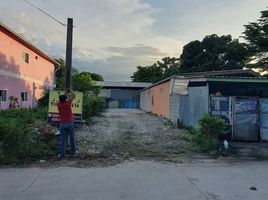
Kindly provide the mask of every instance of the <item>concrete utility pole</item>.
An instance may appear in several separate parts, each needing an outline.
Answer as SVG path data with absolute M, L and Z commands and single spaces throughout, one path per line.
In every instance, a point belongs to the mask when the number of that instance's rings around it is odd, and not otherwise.
M 65 89 L 71 89 L 71 85 L 72 69 L 72 44 L 73 26 L 73 20 L 72 18 L 68 18 L 67 29 L 67 33 L 66 50 L 66 60 L 65 62 L 66 66 L 65 83 Z

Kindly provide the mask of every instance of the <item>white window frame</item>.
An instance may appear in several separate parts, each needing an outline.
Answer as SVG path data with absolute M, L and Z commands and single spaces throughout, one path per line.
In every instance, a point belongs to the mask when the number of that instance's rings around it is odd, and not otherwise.
M 29 64 L 29 53 L 23 52 L 22 53 L 22 59 L 25 63 Z
M 28 101 L 28 92 L 24 91 L 21 92 L 21 102 L 27 102 Z M 25 98 L 26 95 L 26 98 Z M 25 99 L 27 99 L 25 100 Z
M 5 91 L 5 95 L 4 96 L 0 96 L 0 101 L 2 102 L 6 102 L 7 100 L 7 89 L 0 89 L 0 91 L 3 91 L 1 92 Z M 5 97 L 4 99 L 2 98 Z

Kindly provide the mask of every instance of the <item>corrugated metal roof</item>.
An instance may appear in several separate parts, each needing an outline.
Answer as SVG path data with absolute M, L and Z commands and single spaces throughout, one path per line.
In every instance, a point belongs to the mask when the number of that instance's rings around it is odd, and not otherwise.
M 257 73 L 252 70 L 248 69 L 237 69 L 233 70 L 228 70 L 214 71 L 196 72 L 190 73 L 186 73 L 182 74 L 182 76 L 187 77 L 199 77 L 216 76 L 224 76 L 228 75 L 229 76 L 231 75 L 236 76 L 236 75 L 240 76 L 244 75 L 242 76 L 253 77 L 260 77 L 260 74 Z
M 188 93 L 188 89 L 189 79 L 174 79 L 173 85 L 172 88 L 172 93 L 176 93 L 182 95 L 187 95 Z
M 95 82 L 97 86 L 108 87 L 120 87 L 125 88 L 123 87 L 128 88 L 144 88 L 148 87 L 152 85 L 152 83 L 136 82 L 122 82 L 106 81 L 97 81 Z
M 160 84 L 164 83 L 168 81 L 173 78 L 178 77 L 180 76 L 173 75 L 169 77 L 160 81 L 150 85 L 150 86 L 147 87 L 140 91 L 141 92 L 148 89 Z
M 141 92 L 145 90 L 149 89 L 155 86 L 163 83 L 169 81 L 174 78 L 177 79 L 181 80 L 185 79 L 186 80 L 190 80 L 190 82 L 201 81 L 207 81 L 207 78 L 210 77 L 220 77 L 221 75 L 225 77 L 233 77 L 238 78 L 238 76 L 239 74 L 248 75 L 246 74 L 251 75 L 251 79 L 252 78 L 260 78 L 260 75 L 252 70 L 248 69 L 247 70 L 241 69 L 237 69 L 239 70 L 229 70 L 215 71 L 197 72 L 190 73 L 186 73 L 179 75 L 173 75 L 160 81 L 153 84 L 148 87 L 141 90 Z M 236 76 L 229 76 L 231 75 L 238 75 Z M 246 78 L 250 78 L 250 77 L 245 77 Z
M 224 82 L 222 81 L 227 82 L 253 82 L 260 83 L 258 82 L 264 83 L 268 83 L 268 78 L 264 77 L 240 77 L 230 76 L 232 77 L 228 76 L 208 76 L 207 79 L 207 81 L 217 81 Z

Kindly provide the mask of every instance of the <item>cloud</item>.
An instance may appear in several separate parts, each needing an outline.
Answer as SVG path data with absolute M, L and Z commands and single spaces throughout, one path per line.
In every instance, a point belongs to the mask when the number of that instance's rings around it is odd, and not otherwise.
M 255 20 L 259 17 L 259 12 L 267 7 L 267 0 L 257 0 L 259 1 L 249 0 L 238 1 L 230 0 L 219 1 L 203 0 L 194 0 L 180 1 L 172 0 L 166 1 L 144 0 L 158 9 L 158 12 L 153 14 L 155 21 L 152 28 L 154 32 L 170 37 L 176 38 L 185 41 L 184 44 L 196 39 L 201 39 L 206 35 L 215 33 L 221 35 L 226 34 L 230 34 L 237 38 L 240 36 L 244 28 L 243 25 Z
M 213 33 L 224 34 L 229 33 L 236 36 L 242 31 L 243 25 L 250 21 L 256 20 L 259 16 L 259 11 L 267 8 L 267 0 L 260 0 L 256 1 L 252 0 L 237 1 L 229 0 L 220 1 L 202 0 L 190 0 L 186 1 L 170 0 L 167 1 L 157 0 L 58 0 L 32 0 L 30 1 L 60 21 L 66 24 L 67 18 L 71 17 L 74 21 L 73 36 L 73 62 L 79 69 L 92 71 L 104 75 L 105 79 L 119 80 L 128 79 L 135 69 L 136 65 L 144 65 L 151 64 L 164 57 L 169 56 L 174 56 L 178 57 L 184 45 L 189 42 L 196 39 L 202 39 L 205 35 Z M 0 2 L 1 9 L 0 18 L 6 25 L 18 32 L 23 34 L 26 38 L 49 55 L 56 58 L 65 58 L 66 40 L 66 28 L 24 2 L 25 1 L 9 0 Z
M 31 20 L 29 16 L 24 12 L 21 12 L 19 15 L 15 16 L 15 19 L 19 21 L 20 25 L 25 27 L 26 28 L 30 27 L 31 25 Z
M 46 47 L 51 47 L 52 46 L 52 42 L 46 37 L 44 37 L 44 43 Z
M 136 70 L 136 66 L 141 65 L 150 65 L 164 57 L 167 56 L 165 53 L 161 52 L 161 50 L 154 47 L 141 45 L 140 43 L 135 46 L 131 47 L 108 47 L 104 50 L 112 52 L 110 57 L 100 59 L 90 60 L 92 61 L 75 58 L 73 61 L 73 66 L 77 68 L 81 71 L 88 71 L 101 74 L 105 80 L 113 80 L 130 81 L 130 77 Z
M 156 57 L 160 57 L 166 55 L 158 49 L 154 47 L 148 46 L 146 46 L 142 44 L 137 44 L 136 46 L 123 48 L 121 47 L 107 47 L 106 50 L 110 52 L 111 52 L 112 55 L 123 57 L 129 57 L 133 58 L 134 57 L 141 58 Z

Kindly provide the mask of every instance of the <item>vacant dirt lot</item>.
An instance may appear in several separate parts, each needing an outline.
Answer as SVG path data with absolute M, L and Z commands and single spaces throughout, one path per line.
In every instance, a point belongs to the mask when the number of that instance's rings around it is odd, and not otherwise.
M 187 136 L 184 131 L 174 128 L 170 122 L 139 110 L 121 109 L 109 109 L 102 117 L 94 119 L 91 126 L 85 127 L 80 131 L 77 132 L 79 151 L 80 155 L 86 156 L 87 155 L 96 155 L 106 157 L 111 157 L 119 159 L 141 159 L 170 160 L 175 161 L 189 157 L 190 147 Z
M 63 160 L 54 160 L 44 161 L 41 165 L 55 166 L 61 165 L 72 166 L 79 166 L 83 167 L 90 166 L 104 166 L 117 164 L 125 160 L 137 160 L 135 159 L 162 161 L 183 162 L 191 160 L 192 156 L 191 145 L 189 135 L 183 130 L 176 129 L 169 121 L 139 110 L 125 109 L 109 109 L 102 115 L 104 116 L 95 118 L 90 126 L 84 126 L 78 130 L 76 130 L 77 143 L 79 152 L 75 158 Z

